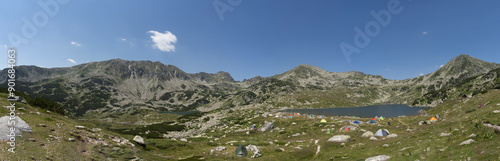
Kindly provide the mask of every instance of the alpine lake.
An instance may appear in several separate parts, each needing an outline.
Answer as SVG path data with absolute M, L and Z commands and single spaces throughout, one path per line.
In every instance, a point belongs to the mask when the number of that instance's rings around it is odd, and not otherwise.
M 333 108 L 311 109 L 286 109 L 281 112 L 286 112 L 306 114 L 322 115 L 329 116 L 348 116 L 365 117 L 363 118 L 370 117 L 380 116 L 387 117 L 409 116 L 418 114 L 418 111 L 430 108 L 428 107 L 412 107 L 407 105 L 401 104 L 392 104 L 388 105 L 376 105 L 357 107 L 349 107 Z

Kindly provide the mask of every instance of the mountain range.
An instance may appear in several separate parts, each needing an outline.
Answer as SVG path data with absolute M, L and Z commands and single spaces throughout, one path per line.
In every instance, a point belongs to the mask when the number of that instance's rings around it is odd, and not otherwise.
M 116 59 L 99 62 L 93 62 L 65 68 L 43 68 L 35 66 L 20 66 L 16 68 L 17 80 L 16 89 L 33 97 L 42 97 L 59 102 L 72 117 L 82 117 L 90 112 L 99 113 L 102 119 L 114 114 L 130 114 L 137 110 L 168 111 L 189 111 L 193 110 L 206 111 L 233 108 L 312 108 L 345 107 L 379 104 L 405 104 L 417 106 L 435 106 L 450 97 L 458 97 L 464 95 L 473 95 L 487 88 L 498 88 L 498 69 L 500 64 L 488 62 L 463 54 L 454 58 L 435 72 L 414 78 L 402 80 L 390 80 L 378 75 L 365 74 L 357 71 L 347 72 L 330 72 L 311 65 L 300 65 L 286 72 L 269 77 L 257 77 L 240 81 L 235 81 L 228 72 L 206 73 L 187 73 L 172 65 L 165 65 L 159 62 L 143 61 L 131 61 Z M 7 74 L 7 68 L 0 72 L 0 78 L 2 86 L 6 86 Z M 485 84 L 480 86 L 474 85 L 463 87 L 470 81 Z

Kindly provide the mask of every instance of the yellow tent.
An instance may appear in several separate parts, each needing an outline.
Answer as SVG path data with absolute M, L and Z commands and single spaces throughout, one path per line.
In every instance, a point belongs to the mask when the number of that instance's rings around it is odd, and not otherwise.
M 319 122 L 324 123 L 328 122 L 324 119 L 323 119 Z

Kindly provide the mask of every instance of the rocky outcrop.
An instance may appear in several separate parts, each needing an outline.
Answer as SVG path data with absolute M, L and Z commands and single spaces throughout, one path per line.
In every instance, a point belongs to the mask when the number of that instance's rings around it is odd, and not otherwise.
M 17 116 L 13 117 L 8 116 L 4 116 L 0 118 L 0 140 L 9 140 L 13 133 L 16 136 L 22 136 L 22 133 L 20 132 L 32 132 L 32 130 L 30 126 L 23 120 Z M 14 131 L 11 131 L 11 127 L 15 128 L 14 129 Z
M 386 161 L 390 160 L 390 156 L 384 155 L 378 155 L 380 156 L 376 156 L 365 159 L 365 161 Z
M 370 131 L 366 131 L 366 132 L 362 134 L 362 137 L 366 137 L 369 138 L 374 136 L 374 133 Z
M 342 143 L 347 142 L 352 139 L 351 138 L 349 135 L 336 135 L 331 138 L 327 140 L 330 142 L 338 142 Z
M 136 135 L 133 139 L 135 142 L 141 145 L 145 145 L 145 140 L 140 136 Z

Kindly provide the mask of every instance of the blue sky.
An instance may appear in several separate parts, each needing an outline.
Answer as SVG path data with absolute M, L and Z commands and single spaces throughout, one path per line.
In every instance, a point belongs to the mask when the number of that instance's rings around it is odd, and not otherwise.
M 500 9 L 500 1 L 489 0 L 480 2 L 461 0 L 434 1 L 428 0 L 375 1 L 367 0 L 350 1 L 324 0 L 208 0 L 204 1 L 184 0 L 154 0 L 149 1 L 113 0 L 108 1 L 44 0 L 32 1 L 23 0 L 19 1 L 1 1 L 0 20 L 0 44 L 2 48 L 15 45 L 18 50 L 18 65 L 36 65 L 44 67 L 66 67 L 89 62 L 107 60 L 117 58 L 128 60 L 150 60 L 174 65 L 189 73 L 227 71 L 237 80 L 248 79 L 257 76 L 270 76 L 284 72 L 302 64 L 314 65 L 326 70 L 335 72 L 356 71 L 382 76 L 391 79 L 406 79 L 433 72 L 453 58 L 461 54 L 467 54 L 486 61 L 500 63 Z M 340 46 L 342 42 L 358 49 L 358 53 L 351 53 L 349 62 Z M 357 26 L 369 38 L 369 42 L 358 39 L 358 47 L 354 41 L 360 36 L 354 31 Z M 380 16 L 383 22 L 379 22 L 370 12 L 389 13 L 391 18 Z M 0 57 L 0 61 L 7 65 L 7 56 Z M 47 8 L 37 3 L 52 4 Z

